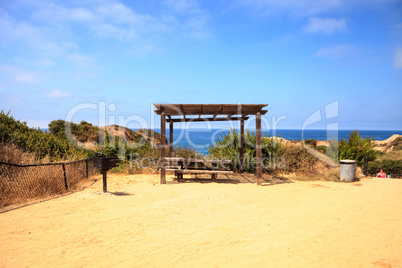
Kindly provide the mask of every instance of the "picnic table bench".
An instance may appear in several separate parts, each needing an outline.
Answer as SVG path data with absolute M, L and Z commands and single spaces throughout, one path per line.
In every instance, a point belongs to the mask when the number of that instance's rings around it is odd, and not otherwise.
M 177 180 L 183 179 L 183 174 L 211 174 L 211 179 L 216 179 L 218 174 L 226 175 L 233 174 L 233 171 L 228 169 L 227 165 L 231 164 L 233 162 L 230 160 L 204 159 L 191 158 L 169 157 L 165 157 L 166 167 L 166 171 L 174 171 Z

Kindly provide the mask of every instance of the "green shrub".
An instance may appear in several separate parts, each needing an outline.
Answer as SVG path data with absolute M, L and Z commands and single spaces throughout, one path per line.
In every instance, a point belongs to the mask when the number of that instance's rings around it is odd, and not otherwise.
M 376 159 L 380 154 L 374 147 L 373 137 L 363 139 L 360 135 L 358 131 L 351 131 L 348 141 L 344 138 L 339 142 L 338 161 L 342 159 L 347 159 L 356 160 L 358 165 L 363 165 L 365 160 L 365 156 L 368 156 L 368 161 L 372 161 Z
M 91 153 L 83 149 L 77 148 L 70 142 L 66 139 L 61 138 L 50 134 L 39 129 L 31 128 L 27 126 L 26 122 L 21 122 L 10 115 L 10 112 L 6 113 L 2 110 L 0 113 L 0 142 L 14 144 L 23 150 L 24 152 L 33 153 L 38 161 L 48 156 L 50 161 L 57 161 L 63 159 L 78 159 L 88 157 Z
M 328 147 L 323 145 L 321 146 L 315 146 L 314 149 L 324 154 L 326 153 Z
M 62 120 L 54 120 L 49 123 L 49 132 L 53 135 L 59 138 L 67 139 L 66 133 L 66 129 L 69 128 L 74 138 L 83 143 L 88 142 L 95 142 L 99 144 L 100 140 L 100 137 L 107 135 L 104 130 L 85 121 L 81 121 L 80 124 L 69 122 Z M 106 140 L 109 138 L 106 136 Z
M 240 141 L 240 135 L 234 129 L 230 129 L 229 133 L 222 133 L 220 137 L 216 138 L 215 143 L 208 147 L 208 151 L 211 158 L 224 159 L 232 160 L 235 165 L 231 167 L 237 167 L 240 163 L 239 164 L 240 147 L 239 149 Z M 256 134 L 253 132 L 250 133 L 247 129 L 244 135 L 244 171 L 255 171 L 256 163 Z M 273 138 L 266 134 L 261 138 L 262 151 L 263 165 L 266 167 L 270 167 L 272 159 L 276 155 L 280 148 L 282 144 L 276 142 Z
M 367 172 L 371 175 L 376 175 L 380 170 L 381 168 L 387 174 L 402 174 L 402 160 L 396 160 L 386 159 L 382 161 L 374 161 L 368 162 Z
M 304 141 L 306 145 L 310 145 L 315 147 L 316 145 L 317 147 L 317 140 L 313 139 L 307 139 Z

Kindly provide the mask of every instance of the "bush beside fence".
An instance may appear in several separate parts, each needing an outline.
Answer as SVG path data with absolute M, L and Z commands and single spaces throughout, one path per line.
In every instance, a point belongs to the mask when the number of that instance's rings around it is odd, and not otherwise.
M 95 174 L 97 169 L 93 168 L 91 158 L 70 162 L 59 163 L 37 164 L 22 165 L 4 162 L 0 162 L 0 207 L 6 206 L 23 202 L 29 199 L 41 197 L 45 197 L 65 193 L 72 189 L 75 184 Z

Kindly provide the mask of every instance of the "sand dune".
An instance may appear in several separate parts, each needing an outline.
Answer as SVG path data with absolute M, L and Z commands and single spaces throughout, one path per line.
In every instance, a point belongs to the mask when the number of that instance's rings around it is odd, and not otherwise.
M 402 267 L 402 204 L 401 200 L 402 180 L 388 179 L 367 179 L 353 183 L 315 182 L 300 182 L 276 184 L 259 187 L 254 184 L 188 183 L 158 185 L 158 175 L 132 175 L 128 176 L 110 175 L 108 187 L 111 193 L 104 194 L 100 192 L 102 187 L 100 181 L 81 192 L 0 214 L 0 267 L 218 267 Z

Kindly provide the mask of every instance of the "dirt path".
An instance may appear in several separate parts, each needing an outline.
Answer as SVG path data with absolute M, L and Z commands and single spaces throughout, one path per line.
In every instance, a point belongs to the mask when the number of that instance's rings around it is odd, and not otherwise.
M 100 181 L 84 191 L 67 196 L 0 214 L 0 267 L 7 267 L 214 267 L 402 267 L 402 180 L 384 179 L 366 179 L 356 183 L 312 182 L 284 183 L 259 187 L 254 184 L 192 183 L 158 185 L 158 175 L 134 175 L 130 176 L 109 176 L 109 194 L 100 193 L 101 187 Z

